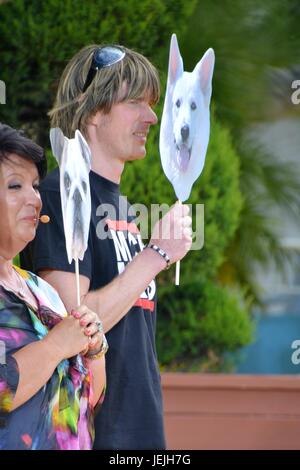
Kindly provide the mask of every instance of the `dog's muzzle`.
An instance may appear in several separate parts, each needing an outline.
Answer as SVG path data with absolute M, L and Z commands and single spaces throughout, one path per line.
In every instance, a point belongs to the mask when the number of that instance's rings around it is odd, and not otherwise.
M 76 188 L 73 195 L 73 222 L 74 220 L 73 227 L 74 230 L 73 235 L 73 243 L 79 242 L 77 243 L 81 244 L 83 243 L 84 235 L 84 228 L 83 230 L 84 220 L 82 210 L 82 198 L 79 190 Z
M 178 169 L 182 172 L 186 172 L 187 170 L 191 155 L 191 149 L 184 143 L 179 145 L 176 144 L 176 163 L 178 167 Z
M 183 143 L 186 143 L 187 139 L 188 141 L 189 135 L 189 127 L 186 123 L 181 129 L 181 135 Z

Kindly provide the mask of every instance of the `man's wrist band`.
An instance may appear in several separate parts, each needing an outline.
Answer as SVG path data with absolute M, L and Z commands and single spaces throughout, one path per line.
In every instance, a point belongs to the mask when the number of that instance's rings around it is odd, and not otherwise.
M 155 251 L 160 255 L 163 257 L 166 262 L 166 270 L 169 269 L 171 262 L 170 264 L 170 259 L 166 252 L 156 245 L 154 244 L 148 244 L 147 247 L 150 248 Z
M 100 347 L 97 351 L 89 351 L 86 355 L 87 358 L 93 360 L 95 360 L 101 358 L 107 351 L 109 347 L 108 344 L 107 340 L 104 334 L 103 335 L 103 339 L 102 343 Z

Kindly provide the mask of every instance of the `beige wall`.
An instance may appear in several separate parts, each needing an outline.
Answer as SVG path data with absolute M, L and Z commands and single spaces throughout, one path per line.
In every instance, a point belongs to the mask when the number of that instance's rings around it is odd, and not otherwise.
M 300 449 L 300 376 L 261 376 L 210 374 L 175 374 L 167 373 L 162 375 L 162 379 L 165 413 L 165 423 L 168 449 Z

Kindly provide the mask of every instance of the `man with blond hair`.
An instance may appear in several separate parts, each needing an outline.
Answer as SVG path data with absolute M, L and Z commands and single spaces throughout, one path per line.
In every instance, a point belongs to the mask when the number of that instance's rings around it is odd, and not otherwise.
M 165 449 L 161 387 L 155 344 L 156 310 L 156 285 L 154 279 L 159 272 L 183 257 L 191 247 L 191 219 L 188 215 L 188 207 L 177 203 L 156 225 L 148 245 L 144 247 L 126 198 L 120 194 L 120 182 L 125 163 L 145 158 L 146 152 L 145 146 L 150 127 L 158 122 L 153 107 L 159 100 L 159 81 L 156 69 L 143 55 L 124 47 L 116 45 L 104 46 L 93 45 L 84 48 L 73 57 L 64 70 L 59 85 L 55 104 L 50 114 L 52 127 L 59 127 L 68 138 L 72 138 L 76 129 L 80 130 L 86 138 L 92 153 L 92 168 L 90 175 L 92 210 L 88 248 L 80 267 L 81 302 L 99 314 L 109 345 L 106 361 L 108 386 L 104 403 L 96 418 L 95 449 Z M 50 215 L 51 223 L 40 227 L 34 244 L 22 255 L 22 264 L 35 271 L 57 289 L 69 311 L 76 306 L 76 296 L 74 266 L 67 261 L 59 192 L 59 169 L 50 173 L 41 187 L 44 213 Z

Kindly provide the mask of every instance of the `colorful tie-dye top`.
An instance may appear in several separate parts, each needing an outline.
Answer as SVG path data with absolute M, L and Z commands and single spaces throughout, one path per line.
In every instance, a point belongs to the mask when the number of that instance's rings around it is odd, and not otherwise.
M 21 406 L 11 411 L 12 402 L 18 385 L 19 375 L 17 363 L 12 354 L 29 343 L 40 340 L 46 335 L 51 328 L 67 315 L 65 308 L 56 291 L 46 282 L 32 273 L 16 268 L 23 277 L 36 298 L 38 305 L 38 310 L 25 303 L 13 293 L 0 286 L 0 449 L 91 449 L 94 437 L 93 413 L 91 380 L 91 376 L 84 359 L 79 355 L 60 362 L 49 380 L 37 393 Z

